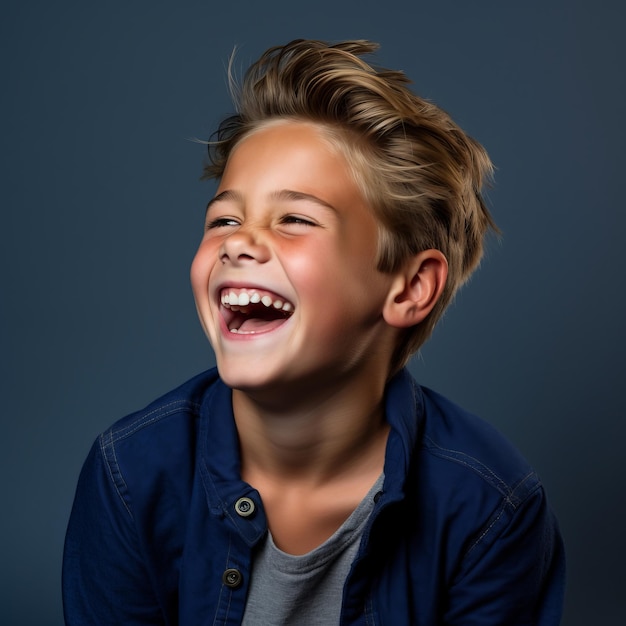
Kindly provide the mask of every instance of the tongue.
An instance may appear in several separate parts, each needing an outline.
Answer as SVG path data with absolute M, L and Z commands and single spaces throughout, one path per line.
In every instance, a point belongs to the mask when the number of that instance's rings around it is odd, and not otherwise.
M 238 330 L 239 333 L 251 333 L 266 332 L 274 329 L 281 325 L 285 322 L 286 318 L 283 317 L 269 320 L 260 318 L 246 318 L 241 325 Z

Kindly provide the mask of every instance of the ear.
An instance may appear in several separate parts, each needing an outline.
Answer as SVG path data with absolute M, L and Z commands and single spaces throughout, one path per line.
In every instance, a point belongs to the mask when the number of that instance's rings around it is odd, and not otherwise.
M 448 272 L 448 266 L 446 258 L 440 250 L 430 249 L 421 252 L 408 260 L 397 273 L 383 310 L 383 317 L 389 325 L 398 328 L 407 328 L 415 325 L 423 321 L 434 307 L 444 288 Z

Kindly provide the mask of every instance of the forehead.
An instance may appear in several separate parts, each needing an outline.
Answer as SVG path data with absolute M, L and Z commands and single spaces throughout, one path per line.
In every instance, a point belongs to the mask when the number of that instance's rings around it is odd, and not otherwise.
M 364 201 L 361 191 L 355 180 L 351 166 L 346 156 L 329 137 L 323 127 L 312 123 L 295 121 L 277 120 L 260 126 L 242 138 L 232 151 L 220 182 L 218 193 L 228 190 L 271 193 L 284 189 L 317 195 L 331 204 L 347 202 Z
M 338 158 L 342 156 L 336 146 L 331 142 L 322 126 L 308 122 L 278 118 L 265 121 L 252 129 L 240 138 L 233 148 L 228 159 L 227 166 L 232 166 L 234 161 L 241 160 L 241 153 L 248 154 L 252 152 L 261 153 L 268 156 L 287 149 L 292 157 L 294 152 L 302 154 L 308 153 L 319 158 Z

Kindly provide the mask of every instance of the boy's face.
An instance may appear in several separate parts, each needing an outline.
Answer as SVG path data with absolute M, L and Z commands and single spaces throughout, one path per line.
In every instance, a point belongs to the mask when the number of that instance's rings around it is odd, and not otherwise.
M 377 366 L 386 369 L 396 334 L 383 320 L 382 311 L 393 277 L 376 270 L 377 222 L 354 181 L 344 157 L 325 138 L 320 129 L 309 123 L 280 122 L 256 131 L 240 143 L 230 157 L 215 198 L 209 203 L 204 236 L 190 270 L 198 314 L 215 352 L 220 375 L 233 388 L 250 391 L 297 389 L 299 381 L 311 389 L 317 383 L 328 384 Z

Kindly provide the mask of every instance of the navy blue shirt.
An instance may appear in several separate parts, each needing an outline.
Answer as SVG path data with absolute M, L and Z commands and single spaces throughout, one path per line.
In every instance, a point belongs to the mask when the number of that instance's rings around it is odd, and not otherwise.
M 386 393 L 386 418 L 391 426 L 384 469 L 385 479 L 343 591 L 342 620 L 343 625 L 455 625 L 550 626 L 559 624 L 564 586 L 564 554 L 561 538 L 538 477 L 523 458 L 495 429 L 437 394 L 418 385 L 405 370 L 389 383 Z M 139 412 L 122 419 L 97 439 L 82 469 L 67 534 L 62 575 L 66 624 L 150 624 L 190 626 L 240 624 L 244 610 L 254 549 L 268 530 L 260 494 L 241 479 L 238 439 L 233 417 L 230 391 L 210 369 Z

